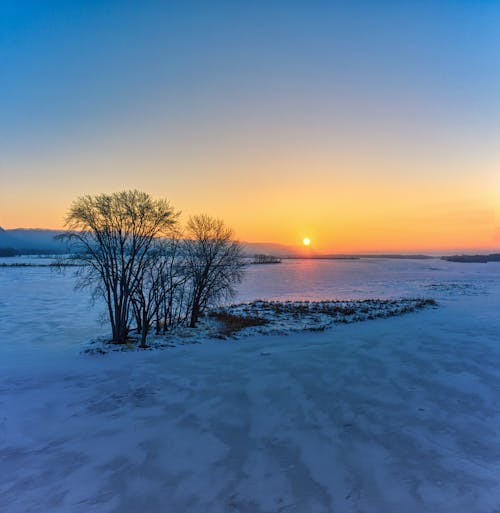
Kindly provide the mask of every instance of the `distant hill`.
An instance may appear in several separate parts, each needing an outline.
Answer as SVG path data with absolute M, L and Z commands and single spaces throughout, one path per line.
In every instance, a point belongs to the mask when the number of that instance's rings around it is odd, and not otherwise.
M 0 227 L 0 247 L 7 247 L 12 246 L 13 241 L 12 243 L 11 237 L 8 235 L 7 231 Z
M 26 229 L 22 228 L 6 230 L 0 227 L 0 255 L 5 256 L 19 254 L 36 254 L 59 253 L 66 253 L 68 250 L 66 243 L 54 239 L 56 236 L 65 232 L 61 230 L 37 229 Z M 267 254 L 279 257 L 294 256 L 299 256 L 297 250 L 292 247 L 274 243 L 255 243 L 243 242 L 244 251 L 250 256 L 257 254 Z
M 34 229 L 12 229 L 6 230 L 0 227 L 0 249 L 3 254 L 31 254 L 54 253 L 64 253 L 68 251 L 66 243 L 55 239 L 55 237 L 64 232 L 60 230 Z

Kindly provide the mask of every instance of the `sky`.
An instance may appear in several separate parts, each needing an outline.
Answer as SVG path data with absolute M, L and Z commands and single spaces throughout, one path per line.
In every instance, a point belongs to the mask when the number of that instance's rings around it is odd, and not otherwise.
M 240 240 L 299 245 L 305 236 L 311 239 L 311 251 L 338 253 L 368 251 L 494 250 L 500 247 L 500 2 L 462 1 L 255 1 L 43 1 L 0 1 L 0 226 L 61 228 L 72 200 L 81 195 L 136 188 L 167 199 L 187 217 L 201 212 L 225 219 Z

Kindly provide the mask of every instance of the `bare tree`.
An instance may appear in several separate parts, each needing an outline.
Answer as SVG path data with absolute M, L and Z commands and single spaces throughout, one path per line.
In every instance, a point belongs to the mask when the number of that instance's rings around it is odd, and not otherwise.
M 240 282 L 243 276 L 244 265 L 243 252 L 240 244 L 234 240 L 232 230 L 226 226 L 222 220 L 213 218 L 206 215 L 198 215 L 190 218 L 187 224 L 187 234 L 188 238 L 185 242 L 185 263 L 190 282 L 190 296 L 188 306 L 189 327 L 194 327 L 200 317 L 209 306 L 234 295 L 234 285 Z
M 123 343 L 127 341 L 132 296 L 136 293 L 145 275 L 144 270 L 151 262 L 151 249 L 155 240 L 159 237 L 167 236 L 176 223 L 178 215 L 165 199 L 155 200 L 146 193 L 134 190 L 115 193 L 80 197 L 72 205 L 67 215 L 66 226 L 70 231 L 60 236 L 71 241 L 78 251 L 78 258 L 82 264 L 80 285 L 93 286 L 95 293 L 102 296 L 106 303 L 114 342 Z
M 161 281 L 163 294 L 158 305 L 157 313 L 156 332 L 159 333 L 162 324 L 163 334 L 169 328 L 185 324 L 187 317 L 187 308 L 186 304 L 189 297 L 187 291 L 188 289 L 189 277 L 182 252 L 183 242 L 180 238 L 180 233 L 177 233 L 163 244 L 163 263 L 161 275 Z
M 146 347 L 147 336 L 151 327 L 152 322 L 157 315 L 157 311 L 164 300 L 165 292 L 163 287 L 162 279 L 163 269 L 165 262 L 162 256 L 161 242 L 156 242 L 149 250 L 144 260 L 144 264 L 137 269 L 136 284 L 130 298 L 131 303 L 136 321 L 136 325 L 137 333 L 141 335 L 140 343 L 141 347 Z
M 146 347 L 146 338 L 154 322 L 156 325 L 156 333 L 158 334 L 162 325 L 164 333 L 167 328 L 182 323 L 185 319 L 185 312 L 183 296 L 183 287 L 187 280 L 184 267 L 180 261 L 178 249 L 179 241 L 176 233 L 171 238 L 164 240 L 156 240 L 154 244 L 149 250 L 143 266 L 138 271 L 137 284 L 131 297 L 131 301 L 136 321 L 137 332 L 141 335 L 140 343 L 141 347 Z

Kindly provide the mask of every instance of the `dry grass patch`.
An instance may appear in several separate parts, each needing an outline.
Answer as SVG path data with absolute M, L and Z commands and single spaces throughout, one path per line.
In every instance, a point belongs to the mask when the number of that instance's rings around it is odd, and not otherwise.
M 224 311 L 213 311 L 209 313 L 209 317 L 216 319 L 220 324 L 219 333 L 224 336 L 229 336 L 245 328 L 266 325 L 271 321 L 258 316 L 246 316 L 234 314 Z

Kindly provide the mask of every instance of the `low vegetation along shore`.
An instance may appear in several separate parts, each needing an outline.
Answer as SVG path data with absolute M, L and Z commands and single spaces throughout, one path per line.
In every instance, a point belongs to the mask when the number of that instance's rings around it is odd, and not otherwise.
M 344 301 L 333 300 L 317 301 L 255 301 L 211 309 L 200 320 L 195 328 L 179 327 L 164 334 L 151 336 L 147 350 L 163 349 L 180 345 L 198 343 L 205 339 L 235 339 L 241 336 L 283 334 L 287 334 L 304 331 L 323 331 L 335 324 L 350 323 L 397 316 L 432 307 L 437 307 L 437 303 L 434 299 L 424 298 L 403 298 L 401 299 L 375 299 Z M 115 344 L 105 339 L 92 340 L 82 351 L 89 354 L 105 354 L 112 351 L 127 351 L 142 350 L 137 338 L 132 334 L 127 344 Z

